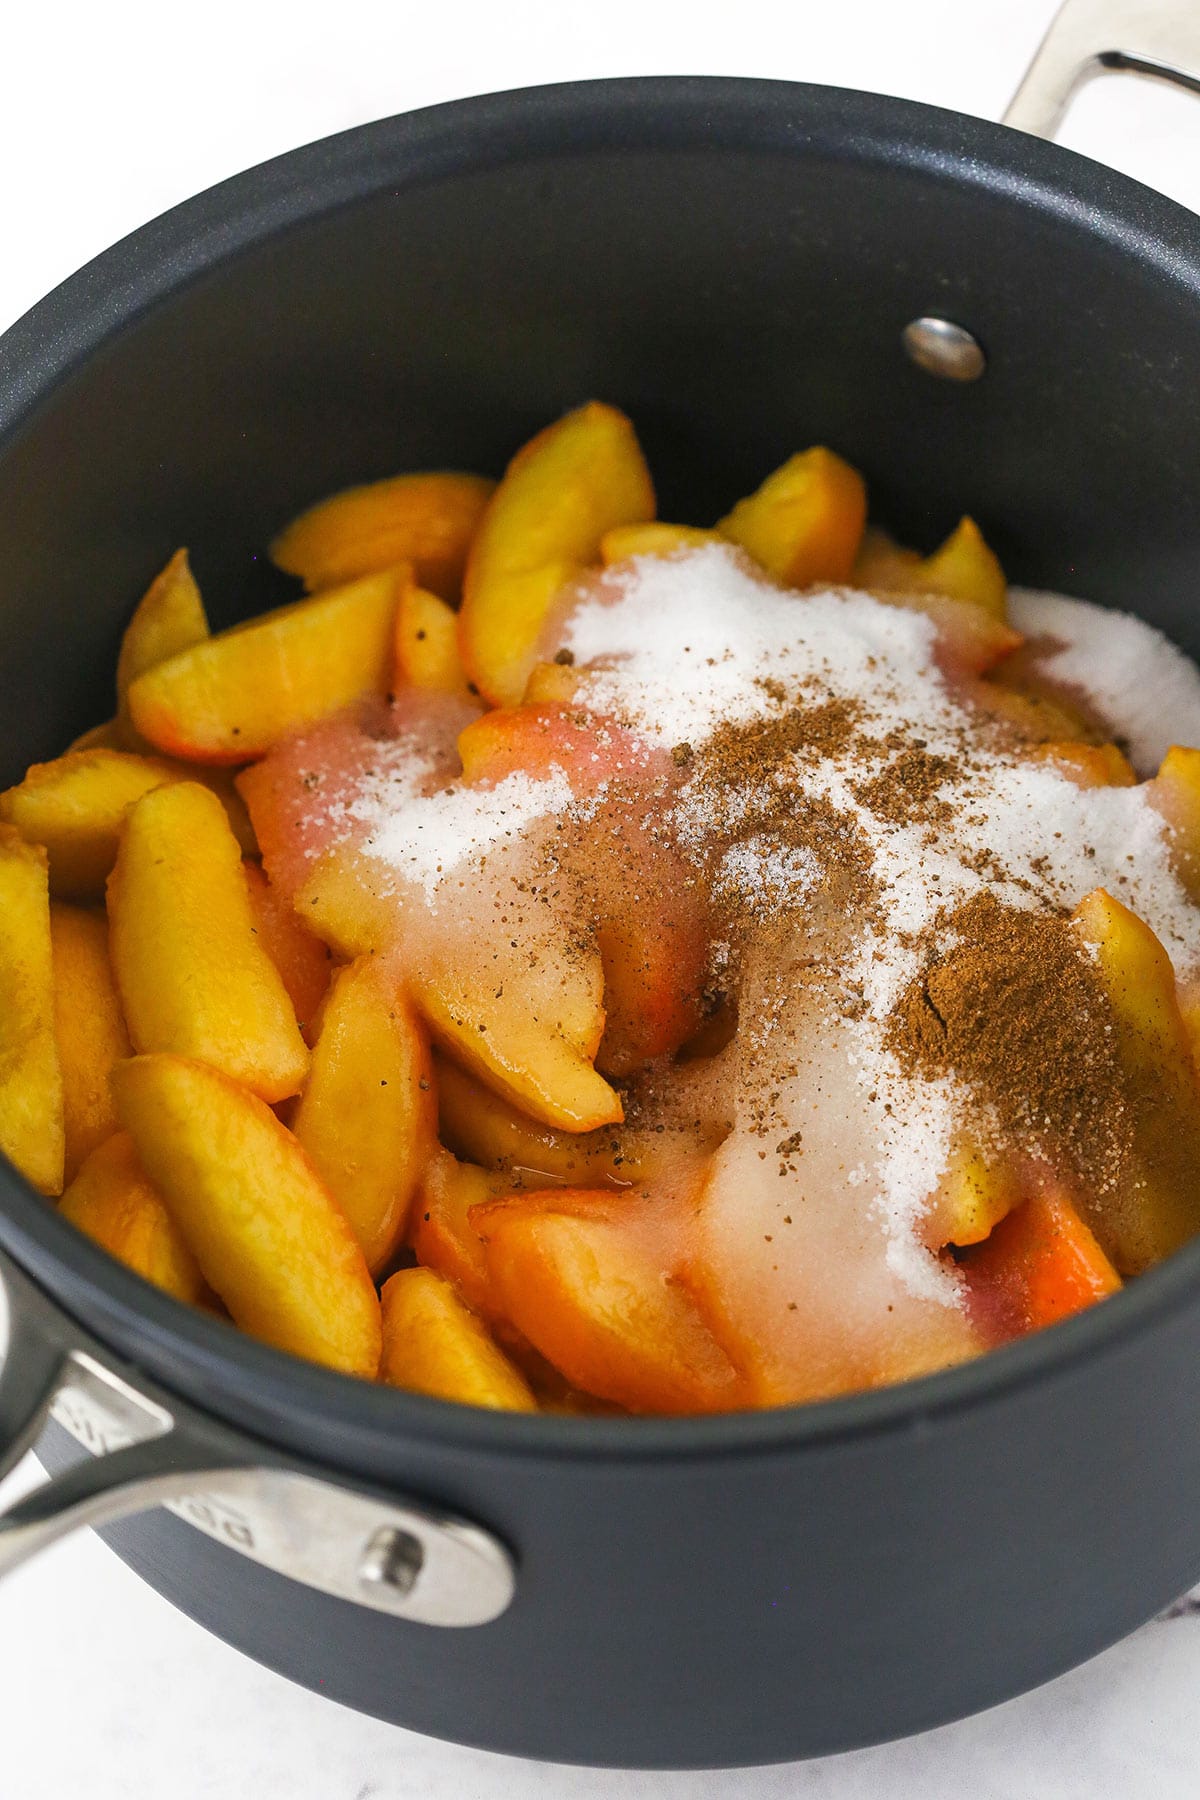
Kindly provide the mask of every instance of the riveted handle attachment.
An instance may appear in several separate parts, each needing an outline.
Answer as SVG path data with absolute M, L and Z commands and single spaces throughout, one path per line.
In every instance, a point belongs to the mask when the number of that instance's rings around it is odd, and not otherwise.
M 1169 82 L 1200 94 L 1200 9 L 1195 0 L 1064 0 L 1004 116 L 1003 123 L 1045 138 L 1054 138 L 1077 91 L 1093 77 L 1106 71 L 1123 71 Z
M 92 1454 L 0 1514 L 0 1577 L 80 1526 L 103 1527 L 160 1505 L 241 1556 L 340 1599 L 430 1626 L 463 1627 L 488 1623 L 506 1609 L 516 1588 L 513 1559 L 492 1532 L 419 1500 L 351 1487 L 167 1396 L 100 1346 L 1 1255 L 0 1280 L 9 1307 L 9 1342 L 0 1376 L 0 1475 L 8 1471 L 52 1419 Z

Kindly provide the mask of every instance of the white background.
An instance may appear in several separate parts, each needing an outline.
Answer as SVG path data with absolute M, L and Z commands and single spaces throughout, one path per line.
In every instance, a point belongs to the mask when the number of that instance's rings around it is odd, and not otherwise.
M 204 0 L 192 7 L 128 0 L 30 5 L 4 7 L 0 120 L 0 328 L 93 254 L 159 211 L 233 172 L 304 141 L 399 110 L 482 91 L 567 78 L 658 72 L 767 75 L 870 88 L 998 117 L 1054 9 L 1053 0 L 840 0 L 840 4 L 634 0 L 426 4 L 364 0 L 288 4 Z M 288 1685 L 210 1639 L 137 1582 L 95 1539 L 66 1543 L 0 1587 L 0 1800 L 409 1800 L 583 1800 L 776 1800 L 963 1800 L 1168 1800 L 1200 1792 L 1200 1615 L 1156 1623 L 1080 1672 L 981 1718 L 896 1746 L 786 1769 L 706 1775 L 615 1774 L 522 1764 L 448 1747 L 361 1718 Z M 1095 84 L 1078 103 L 1063 139 L 1200 208 L 1200 103 L 1157 86 L 1112 80 Z

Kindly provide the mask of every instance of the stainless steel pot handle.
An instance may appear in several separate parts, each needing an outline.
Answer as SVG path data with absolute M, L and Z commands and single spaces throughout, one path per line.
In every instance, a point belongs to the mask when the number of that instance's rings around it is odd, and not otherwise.
M 77 1527 L 103 1527 L 160 1505 L 228 1548 L 285 1576 L 345 1600 L 415 1622 L 458 1627 L 486 1624 L 506 1610 L 516 1589 L 513 1559 L 495 1534 L 425 1503 L 351 1488 L 162 1393 L 111 1355 L 63 1314 L 10 1260 L 0 1255 L 0 1281 L 8 1304 L 9 1344 L 0 1373 L 0 1478 L 31 1448 L 48 1419 L 65 1428 L 92 1456 L 40 1486 L 0 1515 L 0 1577 Z
M 1005 124 L 1048 139 L 1055 136 L 1076 93 L 1093 77 L 1106 71 L 1125 71 L 1169 82 L 1200 93 L 1200 9 L 1194 0 L 1064 0 L 1003 118 Z

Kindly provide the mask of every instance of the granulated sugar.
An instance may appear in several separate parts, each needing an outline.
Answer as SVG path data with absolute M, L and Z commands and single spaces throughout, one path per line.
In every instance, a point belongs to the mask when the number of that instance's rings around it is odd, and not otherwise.
M 1152 774 L 1172 744 L 1200 744 L 1200 669 L 1157 629 L 1131 615 L 1052 593 L 1015 588 L 1009 594 L 1009 613 L 1015 627 L 1028 637 L 1055 640 L 1038 664 L 1053 679 L 1078 690 L 1109 723 L 1115 737 L 1125 742 L 1133 764 L 1143 776 Z

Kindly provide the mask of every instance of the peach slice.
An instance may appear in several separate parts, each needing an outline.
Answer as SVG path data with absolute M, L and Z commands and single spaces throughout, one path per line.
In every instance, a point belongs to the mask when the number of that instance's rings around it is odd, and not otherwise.
M 483 1324 L 464 1303 L 451 1284 L 429 1268 L 409 1268 L 394 1274 L 382 1290 L 383 1347 L 379 1379 L 394 1386 L 446 1400 L 500 1410 L 537 1412 L 536 1401 L 524 1377 L 491 1338 Z
M 451 1151 L 485 1168 L 520 1175 L 528 1185 L 559 1181 L 568 1186 L 608 1186 L 622 1188 L 645 1178 L 661 1166 L 663 1137 L 612 1127 L 581 1135 L 557 1131 L 534 1121 L 448 1059 L 438 1058 L 436 1072 L 440 1134 Z
M 70 1222 L 132 1270 L 181 1301 L 197 1306 L 211 1306 L 215 1299 L 176 1222 L 142 1168 L 129 1133 L 115 1131 L 93 1149 L 63 1195 L 59 1209 Z
M 154 788 L 182 780 L 198 781 L 215 792 L 243 849 L 254 849 L 253 834 L 241 798 L 221 772 L 193 771 L 160 758 L 98 748 L 71 751 L 50 762 L 30 766 L 21 782 L 0 796 L 0 815 L 16 826 L 26 840 L 46 846 L 52 891 L 67 900 L 99 898 L 116 857 L 121 831 L 131 805 Z
M 1068 779 L 1083 788 L 1110 786 L 1128 787 L 1136 784 L 1138 777 L 1123 752 L 1113 743 L 1098 744 L 1070 741 L 1044 741 L 1030 748 L 1029 754 L 1034 760 L 1052 763 Z
M 724 1410 L 739 1404 L 739 1378 L 711 1331 L 697 1300 L 604 1196 L 555 1189 L 549 1194 L 521 1196 L 475 1208 L 471 1217 L 484 1240 L 487 1270 L 493 1293 L 508 1319 L 575 1387 L 638 1412 L 692 1413 Z
M 1194 903 L 1200 904 L 1200 749 L 1173 745 L 1166 754 L 1155 777 L 1145 785 L 1145 797 L 1166 821 L 1173 863 L 1179 879 Z
M 458 645 L 458 619 L 452 608 L 434 593 L 410 583 L 401 594 L 396 615 L 394 655 L 394 687 L 408 686 L 468 697 L 471 691 L 463 668 Z
M 134 728 L 155 747 L 185 760 L 227 764 L 244 762 L 263 753 L 279 739 L 340 710 L 366 693 L 385 694 L 390 680 L 394 623 L 399 595 L 409 576 L 406 567 L 375 575 L 266 614 L 193 646 L 140 675 L 128 688 L 128 707 Z
M 494 1318 L 495 1309 L 491 1302 L 483 1242 L 471 1219 L 471 1210 L 512 1189 L 508 1178 L 458 1159 L 446 1149 L 435 1149 L 424 1170 L 411 1212 L 411 1244 L 419 1263 L 432 1269 L 454 1283 L 472 1310 L 487 1318 Z M 446 1063 L 439 1069 L 439 1080 L 451 1067 Z
M 651 520 L 646 522 L 617 526 L 605 533 L 599 545 L 600 559 L 606 567 L 634 556 L 665 556 L 680 550 L 726 541 L 717 530 Z
M 274 540 L 269 553 L 277 566 L 301 578 L 310 592 L 337 586 L 409 562 L 419 583 L 447 601 L 457 598 L 469 547 L 496 483 L 478 475 L 455 472 L 410 473 L 343 490 L 300 515 Z
M 186 549 L 178 550 L 142 597 L 124 633 L 117 663 L 118 726 L 130 749 L 144 749 L 144 743 L 131 724 L 127 701 L 128 691 L 136 677 L 211 636 L 201 594 L 191 571 Z
M 548 983 L 548 1002 L 538 994 L 503 983 L 497 990 L 470 968 L 458 968 L 449 957 L 442 966 L 414 977 L 413 997 L 438 1042 L 468 1070 L 515 1107 L 543 1124 L 576 1134 L 623 1121 L 622 1101 L 592 1063 L 604 1019 L 598 959 L 583 959 L 563 967 L 561 986 Z
M 1054 1324 L 1120 1289 L 1122 1281 L 1087 1224 L 1061 1190 L 1052 1186 L 1031 1196 L 1000 1220 L 986 1238 L 966 1254 L 961 1266 L 975 1309 L 996 1334 L 1008 1337 Z
M 1132 1135 L 1132 1153 L 1126 1166 L 1116 1172 L 1116 1192 L 1098 1197 L 1087 1210 L 1089 1221 L 1110 1260 L 1122 1274 L 1140 1273 L 1200 1232 L 1200 1090 L 1168 954 L 1147 924 L 1101 888 L 1082 899 L 1072 918 L 1076 930 L 1093 957 L 1113 1013 L 1116 1049 L 1123 1075 L 1123 1096 Z
M 656 508 L 652 483 L 630 420 L 614 408 L 593 401 L 539 433 L 515 455 L 482 518 L 467 560 L 460 617 L 460 645 L 467 676 L 490 702 L 512 705 L 521 699 L 545 620 L 559 591 L 598 557 L 602 537 L 615 526 L 650 520 Z
M 256 934 L 240 851 L 218 800 L 200 784 L 178 783 L 152 790 L 131 809 L 108 890 L 111 955 L 130 1035 L 139 1052 L 169 1051 L 207 1061 L 272 1102 L 296 1093 L 308 1068 L 308 1054 L 283 982 Z
M 1020 634 L 975 601 L 955 598 L 937 593 L 889 593 L 879 593 L 878 598 L 887 604 L 922 613 L 931 619 L 937 631 L 937 650 L 940 661 L 948 673 L 961 678 L 984 674 L 1021 645 L 1023 640 Z
M 122 750 L 128 747 L 116 720 L 110 719 L 87 730 L 71 741 L 68 747 L 68 753 L 96 749 Z
M 0 1148 L 33 1186 L 48 1195 L 62 1191 L 65 1136 L 63 1083 L 55 1026 L 52 944 L 46 852 L 28 843 L 12 827 L 0 826 L 0 1012 Z
M 118 1116 L 132 1136 L 139 1159 L 191 1247 L 206 1279 L 242 1329 L 270 1344 L 352 1374 L 374 1378 L 380 1361 L 381 1331 L 378 1297 L 354 1232 L 295 1139 L 265 1103 L 214 1068 L 173 1054 L 137 1056 L 117 1066 L 113 1079 Z
M 887 534 L 873 528 L 866 533 L 853 572 L 854 586 L 880 593 L 935 593 L 979 605 L 1000 623 L 1006 619 L 1007 584 L 1002 567 L 971 516 L 966 516 L 938 549 L 925 558 L 894 543 Z
M 103 915 L 54 902 L 50 910 L 56 1033 L 64 1093 L 65 1152 L 64 1178 L 69 1184 L 92 1151 L 118 1128 L 108 1080 L 113 1066 L 132 1052 L 110 963 L 107 923 Z
M 723 538 L 740 546 L 774 578 L 789 586 L 802 587 L 819 582 L 843 583 L 849 579 L 865 526 L 867 496 L 861 475 L 849 464 L 822 445 L 793 456 L 770 475 L 755 493 L 739 502 L 715 528 Z
M 373 1273 L 387 1266 L 404 1233 L 411 1200 L 435 1142 L 435 1102 L 428 1038 L 405 998 L 393 991 L 371 958 L 340 971 L 324 1006 L 309 1077 L 292 1122 L 294 1134 L 355 1231 Z
M 986 1155 L 978 1145 L 965 1138 L 956 1145 L 920 1230 L 924 1241 L 937 1250 L 950 1243 L 958 1247 L 980 1243 L 1023 1198 L 1018 1173 L 1006 1162 Z
M 287 899 L 280 894 L 257 864 L 246 860 L 243 865 L 253 916 L 255 934 L 281 977 L 301 1029 L 308 1042 L 315 1031 L 319 1009 L 329 987 L 332 965 L 327 946 L 307 928 Z

